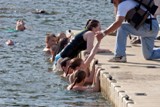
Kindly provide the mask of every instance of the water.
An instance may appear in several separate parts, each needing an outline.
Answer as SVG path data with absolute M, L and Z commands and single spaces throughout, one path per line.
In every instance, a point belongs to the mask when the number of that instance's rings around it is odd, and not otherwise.
M 82 107 L 91 107 L 96 106 L 103 107 L 110 107 L 110 104 L 104 99 L 100 93 L 79 93 L 71 92 L 66 90 L 67 82 L 62 79 L 59 75 L 52 72 L 50 72 L 50 67 L 53 65 L 48 62 L 48 56 L 44 53 L 42 51 L 45 46 L 44 40 L 46 32 L 51 32 L 56 34 L 62 31 L 65 31 L 69 29 L 82 29 L 85 25 L 87 19 L 92 18 L 98 19 L 99 21 L 103 22 L 102 27 L 106 27 L 108 25 L 113 21 L 112 6 L 105 0 L 100 1 L 96 0 L 82 0 L 78 1 L 72 0 L 0 0 L 0 90 L 0 107 L 56 107 L 66 107 L 64 106 L 73 107 L 77 106 Z M 24 19 L 26 23 L 27 30 L 20 32 L 8 32 L 7 28 L 8 29 L 14 29 L 17 19 Z M 37 9 L 42 9 L 46 10 L 49 14 L 48 15 L 40 14 L 34 14 L 31 12 Z M 5 45 L 6 40 L 11 39 L 15 42 L 15 46 L 9 46 Z

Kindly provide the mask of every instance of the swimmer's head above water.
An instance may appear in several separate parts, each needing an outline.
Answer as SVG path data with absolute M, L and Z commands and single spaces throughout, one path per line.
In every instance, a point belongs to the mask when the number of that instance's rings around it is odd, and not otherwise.
M 15 44 L 14 43 L 12 40 L 8 40 L 7 39 L 6 44 L 10 46 Z
M 16 30 L 20 31 L 24 31 L 26 29 L 25 24 L 23 20 L 18 20 L 16 23 Z

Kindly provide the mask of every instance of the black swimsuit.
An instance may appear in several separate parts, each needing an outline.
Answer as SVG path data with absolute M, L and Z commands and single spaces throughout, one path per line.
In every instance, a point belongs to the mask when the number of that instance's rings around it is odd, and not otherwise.
M 76 35 L 74 39 L 68 44 L 67 45 L 61 52 L 60 55 L 62 58 L 68 57 L 71 58 L 77 57 L 78 55 L 81 51 L 86 49 L 87 47 L 87 40 L 86 42 L 83 38 L 83 34 L 87 32 L 89 30 L 85 30 Z

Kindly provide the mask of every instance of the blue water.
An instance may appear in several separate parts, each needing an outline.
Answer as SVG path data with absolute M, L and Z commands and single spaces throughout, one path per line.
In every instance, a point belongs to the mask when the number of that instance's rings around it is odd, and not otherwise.
M 74 106 L 82 107 L 91 107 L 95 106 L 102 107 L 111 107 L 108 101 L 106 101 L 100 93 L 79 93 L 71 92 L 66 90 L 67 82 L 62 79 L 59 75 L 51 71 L 52 64 L 50 64 L 48 60 L 49 56 L 42 51 L 45 46 L 45 35 L 48 31 L 56 34 L 62 31 L 65 31 L 69 29 L 83 29 L 88 18 L 96 19 L 103 23 L 102 26 L 103 28 L 109 25 L 113 20 L 112 7 L 107 0 L 97 1 L 99 0 L 82 0 L 78 1 L 72 0 L 0 0 L 0 90 L 0 107 L 56 107 L 76 107 Z M 15 27 L 17 19 L 23 19 L 26 24 L 27 30 L 20 32 L 14 32 Z M 37 14 L 31 13 L 37 9 L 42 9 L 46 10 L 50 14 Z M 6 40 L 11 39 L 15 42 L 15 46 L 9 46 L 5 45 Z

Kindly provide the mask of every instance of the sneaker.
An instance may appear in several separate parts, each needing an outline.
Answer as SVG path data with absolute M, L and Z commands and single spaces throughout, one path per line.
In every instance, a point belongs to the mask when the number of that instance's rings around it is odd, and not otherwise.
M 131 44 L 141 44 L 141 40 L 140 39 L 136 39 L 136 40 L 131 41 Z
M 118 57 L 113 57 L 113 58 L 108 61 L 110 62 L 123 62 L 123 63 L 127 62 L 126 57 L 127 56 L 122 56 Z
M 157 40 L 160 40 L 160 36 L 159 37 L 158 35 Z

